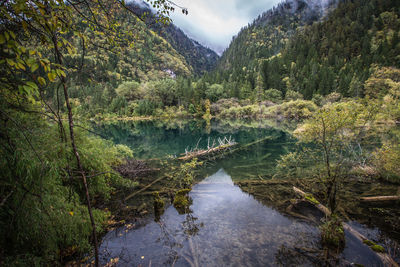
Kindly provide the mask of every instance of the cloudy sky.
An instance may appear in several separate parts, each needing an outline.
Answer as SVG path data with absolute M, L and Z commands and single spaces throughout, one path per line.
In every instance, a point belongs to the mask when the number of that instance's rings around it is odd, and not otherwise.
M 220 54 L 227 48 L 233 36 L 237 34 L 241 28 L 254 20 L 258 15 L 274 6 L 283 0 L 175 0 L 174 2 L 187 8 L 189 12 L 187 16 L 182 14 L 179 10 L 176 10 L 171 17 L 175 25 L 179 27 L 190 37 L 198 41 L 202 44 L 211 48 Z

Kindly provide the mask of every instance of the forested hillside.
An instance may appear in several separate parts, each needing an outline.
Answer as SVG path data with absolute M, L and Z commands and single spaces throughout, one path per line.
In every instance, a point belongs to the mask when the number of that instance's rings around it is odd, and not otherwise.
M 211 71 L 214 67 L 219 57 L 214 51 L 201 45 L 200 43 L 190 38 L 180 29 L 173 24 L 163 25 L 156 22 L 153 12 L 148 4 L 144 2 L 134 2 L 134 1 L 128 4 L 129 8 L 146 22 L 146 25 L 155 31 L 161 36 L 166 39 L 179 54 L 183 56 L 187 62 L 193 69 L 195 75 L 202 74 L 207 71 Z
M 146 3 L 139 5 L 131 1 L 126 7 L 113 11 L 119 22 L 118 30 L 125 33 L 125 39 L 118 43 L 113 42 L 109 43 L 108 37 L 103 34 L 90 33 L 90 26 L 84 21 L 79 23 L 79 27 L 84 31 L 89 32 L 90 37 L 85 45 L 78 37 L 71 37 L 74 48 L 73 53 L 66 57 L 66 64 L 70 67 L 71 73 L 69 90 L 81 115 L 93 117 L 97 113 L 108 113 L 131 114 L 136 108 L 136 115 L 152 115 L 155 109 L 178 104 L 179 100 L 174 95 L 177 91 L 175 78 L 196 76 L 212 68 L 218 58 L 217 54 L 210 49 L 204 47 L 197 42 L 189 38 L 178 28 L 172 24 L 165 24 L 158 21 L 156 16 Z M 167 94 L 171 94 L 168 98 Z
M 225 95 L 230 97 L 249 98 L 263 100 L 262 96 L 268 89 L 275 89 L 281 92 L 284 98 L 287 90 L 299 92 L 307 99 L 311 99 L 315 94 L 326 95 L 332 92 L 338 92 L 345 96 L 361 96 L 365 94 L 363 85 L 371 73 L 371 67 L 377 64 L 384 66 L 399 66 L 399 2 L 390 0 L 378 1 L 371 0 L 345 1 L 333 1 L 322 6 L 322 1 L 287 1 L 267 12 L 241 31 L 221 57 L 217 70 L 204 78 L 205 82 L 223 84 Z
M 334 1 L 323 3 L 320 1 L 288 0 L 265 12 L 246 27 L 241 30 L 237 36 L 235 36 L 230 45 L 223 54 L 217 65 L 217 70 L 214 74 L 213 80 L 217 82 L 228 81 L 235 83 L 235 87 L 247 86 L 250 84 L 253 89 L 256 85 L 256 83 L 260 61 L 278 54 L 287 43 L 298 27 L 310 24 L 321 19 L 324 14 L 334 6 Z
M 316 23 L 298 31 L 283 50 L 279 56 L 267 60 L 262 63 L 261 72 L 265 89 L 276 88 L 284 93 L 288 90 L 296 90 L 310 100 L 314 94 L 326 95 L 332 92 L 338 92 L 345 96 L 358 97 L 366 94 L 363 84 L 368 79 L 372 72 L 372 66 L 393 66 L 400 67 L 400 40 L 399 36 L 400 26 L 400 2 L 392 0 L 376 1 L 372 0 L 362 0 L 360 1 L 342 1 L 334 11 L 321 23 Z

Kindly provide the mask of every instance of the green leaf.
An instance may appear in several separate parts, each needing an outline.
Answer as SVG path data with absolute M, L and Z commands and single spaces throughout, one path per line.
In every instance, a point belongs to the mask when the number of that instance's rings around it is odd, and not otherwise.
M 6 60 L 8 65 L 13 66 L 16 64 L 12 59 L 8 59 L 8 57 Z
M 21 63 L 19 61 L 17 64 L 20 69 L 25 70 L 26 70 L 25 66 Z
M 0 34 L 0 44 L 4 44 L 6 40 L 5 39 L 4 35 Z
M 16 37 L 15 33 L 11 31 L 8 31 L 12 38 L 15 39 Z
M 26 81 L 26 85 L 27 85 L 34 89 L 38 89 L 38 85 L 37 87 L 36 83 L 28 81 L 27 83 Z
M 35 72 L 39 67 L 40 66 L 36 63 L 34 63 L 31 67 L 31 72 Z

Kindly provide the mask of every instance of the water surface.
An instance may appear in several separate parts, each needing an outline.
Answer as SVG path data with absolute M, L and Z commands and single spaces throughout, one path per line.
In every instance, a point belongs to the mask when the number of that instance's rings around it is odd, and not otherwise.
M 188 148 L 196 146 L 206 149 L 208 141 L 231 136 L 240 146 L 268 137 L 267 139 L 229 156 L 208 162 L 201 170 L 199 176 L 201 182 L 195 185 L 190 193 L 192 201 L 189 212 L 181 215 L 173 206 L 169 206 L 158 222 L 149 216 L 147 223 L 138 226 L 132 223 L 109 232 L 103 239 L 100 249 L 104 264 L 114 257 L 119 259 L 118 266 L 319 266 L 323 264 L 318 226 L 280 213 L 272 207 L 265 206 L 233 184 L 233 181 L 248 179 L 265 179 L 273 175 L 277 159 L 295 148 L 295 141 L 289 133 L 264 121 L 227 123 L 214 121 L 210 124 L 200 121 L 171 123 L 149 122 L 131 122 L 96 126 L 95 130 L 115 143 L 124 144 L 132 148 L 136 158 L 149 159 L 178 156 Z M 346 247 L 339 256 L 338 266 L 351 266 L 355 263 L 367 266 L 382 266 L 375 254 L 366 246 L 346 232 Z M 376 229 L 372 229 L 354 222 L 348 222 L 355 228 L 371 239 L 383 245 L 388 241 L 394 247 L 399 245 Z
M 318 260 L 318 252 L 321 248 L 319 241 L 319 231 L 317 226 L 285 216 L 272 208 L 263 205 L 234 185 L 232 179 L 224 170 L 220 170 L 193 187 L 190 196 L 193 201 L 188 214 L 179 214 L 173 206 L 169 207 L 161 217 L 160 221 L 151 221 L 143 227 L 131 231 L 126 227 L 122 227 L 107 234 L 100 248 L 101 253 L 105 260 L 112 258 L 119 258 L 119 266 L 280 266 L 317 266 L 322 263 Z M 378 258 L 364 245 L 350 236 L 346 235 L 347 245 L 342 255 L 342 263 L 356 263 L 368 266 L 381 266 Z

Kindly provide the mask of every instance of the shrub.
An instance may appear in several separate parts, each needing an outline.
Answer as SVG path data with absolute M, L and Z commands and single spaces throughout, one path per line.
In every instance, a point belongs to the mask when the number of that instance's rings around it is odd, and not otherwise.
M 383 178 L 390 181 L 400 183 L 400 164 L 399 166 L 400 158 L 400 144 L 385 144 L 382 148 L 378 149 L 374 154 L 374 161 L 375 165 Z
M 278 103 L 282 101 L 282 92 L 276 89 L 269 89 L 264 92 L 264 98 L 265 100 L 269 100 L 275 103 Z
M 206 98 L 214 102 L 223 97 L 225 97 L 224 87 L 222 85 L 218 84 L 213 84 L 207 88 L 205 92 L 206 96 Z
M 275 112 L 277 116 L 281 116 L 285 118 L 298 121 L 306 119 L 312 116 L 313 112 L 315 112 L 318 108 L 312 101 L 304 100 L 294 100 L 296 101 L 292 101 L 286 102 L 280 105 L 272 107 L 275 108 L 270 110 L 274 112 Z
M 191 103 L 188 108 L 189 113 L 194 114 L 197 112 L 197 111 L 194 105 Z
M 324 97 L 321 103 L 322 105 L 326 105 L 326 104 L 338 102 L 342 99 L 342 95 L 341 94 L 336 92 L 333 92 L 329 94 Z
M 234 107 L 227 109 L 224 110 L 218 115 L 222 118 L 253 118 L 262 116 L 265 106 L 253 105 L 249 105 L 247 106 L 242 106 Z
M 335 249 L 340 248 L 344 248 L 345 240 L 345 236 L 344 231 L 341 220 L 335 215 L 333 215 L 320 227 L 321 231 L 321 236 L 322 242 L 324 245 Z
M 119 85 L 116 89 L 116 92 L 118 96 L 124 97 L 127 101 L 131 101 L 136 100 L 143 98 L 144 94 L 140 89 L 140 85 L 138 82 L 134 81 L 130 81 L 128 82 L 124 82 Z
M 303 95 L 300 93 L 293 90 L 289 90 L 286 92 L 285 99 L 287 101 L 294 100 L 303 99 Z
M 30 129 L 31 136 L 30 141 L 31 146 L 27 149 L 24 139 L 18 138 L 18 133 L 9 128 L 6 133 L 11 136 L 15 147 L 14 155 L 10 155 L 6 150 L 0 147 L 0 170 L 1 176 L 0 191 L 4 194 L 12 192 L 9 197 L 0 208 L 0 224 L 1 246 L 5 265 L 55 265 L 59 260 L 76 253 L 86 253 L 90 248 L 91 227 L 85 200 L 83 186 L 74 160 L 70 160 L 71 149 L 59 140 L 59 130 L 57 126 L 28 118 L 20 118 Z M 92 199 L 108 198 L 113 189 L 118 187 L 133 186 L 132 182 L 121 177 L 112 170 L 112 165 L 122 162 L 124 156 L 131 156 L 132 152 L 129 148 L 121 146 L 116 147 L 112 143 L 89 135 L 76 127 L 76 141 L 82 163 L 86 171 Z M 98 232 L 102 231 L 109 213 L 101 210 L 92 209 Z
M 318 106 L 322 106 L 323 98 L 323 96 L 319 94 L 314 94 L 312 99 L 312 103 L 313 102 Z
M 214 115 L 218 114 L 224 110 L 232 107 L 236 107 L 240 106 L 239 102 L 237 98 L 231 98 L 227 99 L 221 99 L 219 100 L 215 103 L 211 104 L 211 114 Z

